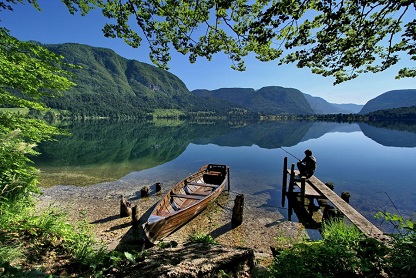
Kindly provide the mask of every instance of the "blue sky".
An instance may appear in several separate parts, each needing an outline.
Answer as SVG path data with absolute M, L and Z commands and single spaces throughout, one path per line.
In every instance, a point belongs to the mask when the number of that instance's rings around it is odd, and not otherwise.
M 212 89 L 237 87 L 258 89 L 265 86 L 279 86 L 298 89 L 304 93 L 323 98 L 331 103 L 347 103 L 364 104 L 371 99 L 389 90 L 402 89 L 416 89 L 416 80 L 411 78 L 395 80 L 394 77 L 400 67 L 404 67 L 404 63 L 382 73 L 362 75 L 357 79 L 333 86 L 334 78 L 315 75 L 307 69 L 299 69 L 292 65 L 277 66 L 277 62 L 259 62 L 253 56 L 246 58 L 247 71 L 239 72 L 231 69 L 231 61 L 224 55 L 214 56 L 213 61 L 208 61 L 204 58 L 199 58 L 195 64 L 189 63 L 187 57 L 177 53 L 172 52 L 172 59 L 169 63 L 169 71 L 177 76 L 185 83 L 189 90 L 200 89 Z M 151 64 L 148 54 L 150 50 L 144 45 L 137 49 L 132 48 L 119 39 L 105 38 L 101 31 L 107 19 L 102 16 L 100 11 L 94 11 L 83 17 L 79 15 L 71 15 L 59 0 L 37 0 L 42 10 L 38 11 L 29 4 L 22 4 L 14 5 L 14 12 L 4 11 L 0 13 L 0 26 L 10 29 L 11 35 L 21 40 L 35 40 L 45 44 L 73 42 L 99 47 L 110 48 L 123 57 Z

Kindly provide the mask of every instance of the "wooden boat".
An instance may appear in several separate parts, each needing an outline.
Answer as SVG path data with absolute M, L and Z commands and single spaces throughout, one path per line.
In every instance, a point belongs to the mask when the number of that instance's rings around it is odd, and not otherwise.
M 171 234 L 205 209 L 210 202 L 214 200 L 220 195 L 228 181 L 229 174 L 228 167 L 224 165 L 209 164 L 204 166 L 197 172 L 191 175 L 179 182 L 168 192 L 164 196 L 155 207 L 151 213 L 147 221 L 143 226 L 144 231 L 149 241 L 154 243 Z

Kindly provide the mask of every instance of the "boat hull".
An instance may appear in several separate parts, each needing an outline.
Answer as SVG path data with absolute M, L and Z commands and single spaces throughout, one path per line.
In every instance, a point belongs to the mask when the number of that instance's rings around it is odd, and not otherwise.
M 214 200 L 222 193 L 228 180 L 228 167 L 224 165 L 209 164 L 203 167 L 197 172 L 189 176 L 175 185 L 161 200 L 155 207 L 146 223 L 142 226 L 149 241 L 154 243 L 171 234 L 200 213 Z

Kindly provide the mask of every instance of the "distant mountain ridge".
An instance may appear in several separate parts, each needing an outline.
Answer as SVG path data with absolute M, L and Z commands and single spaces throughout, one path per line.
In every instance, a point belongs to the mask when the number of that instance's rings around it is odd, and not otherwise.
M 267 114 L 283 114 L 287 113 L 292 114 L 335 114 L 344 113 L 342 114 L 358 113 L 364 105 L 348 104 L 336 104 L 330 103 L 322 98 L 309 95 L 302 92 L 296 89 L 277 86 L 268 86 L 257 90 L 250 88 L 222 88 L 214 90 L 207 90 L 203 89 L 193 90 L 192 93 L 207 98 L 216 98 L 230 102 L 255 112 Z
M 330 103 L 325 100 L 325 99 L 318 97 L 312 96 L 308 94 L 304 94 L 305 97 L 308 102 L 315 113 L 316 114 L 337 114 L 341 113 L 344 114 L 357 113 L 362 109 L 363 105 L 351 104 L 340 104 Z
M 254 112 L 265 114 L 312 114 L 314 113 L 312 109 L 301 92 L 297 89 L 278 87 L 280 86 L 270 86 L 268 87 L 264 87 L 258 90 L 255 90 L 251 88 L 222 88 L 210 91 L 208 90 L 195 90 L 191 92 L 196 95 L 208 98 L 215 98 L 228 101 L 229 102 L 241 106 Z
M 183 111 L 218 111 L 222 109 L 230 109 L 232 105 L 216 100 L 207 100 L 190 93 L 183 81 L 169 72 L 148 64 L 126 59 L 116 54 L 113 50 L 74 43 L 67 43 L 63 44 L 47 44 L 43 46 L 56 53 L 65 57 L 65 61 L 83 67 L 72 71 L 75 76 L 74 81 L 77 85 L 64 93 L 62 97 L 44 100 L 49 107 L 69 111 L 73 113 L 82 115 L 117 116 L 142 116 L 156 109 L 177 109 Z
M 73 80 L 78 85 L 63 93 L 63 97 L 44 99 L 48 107 L 69 111 L 74 114 L 87 116 L 89 115 L 110 117 L 143 116 L 157 109 L 176 109 L 184 112 L 201 111 L 207 111 L 224 114 L 233 109 L 249 110 L 262 115 L 291 114 L 295 115 L 328 114 L 341 114 L 358 113 L 365 114 L 376 110 L 416 105 L 416 89 L 390 91 L 371 100 L 365 106 L 354 104 L 340 104 L 330 103 L 321 98 L 305 94 L 296 89 L 277 86 L 264 87 L 257 90 L 250 88 L 223 88 L 215 90 L 199 90 L 189 91 L 183 81 L 173 74 L 151 65 L 133 60 L 125 59 L 109 49 L 73 43 L 47 44 L 43 46 L 54 52 L 65 57 L 65 61 L 83 67 L 72 71 L 75 76 Z
M 405 89 L 403 90 L 394 90 L 386 92 L 372 99 L 365 104 L 359 113 L 362 114 L 367 114 L 376 111 L 381 110 L 385 110 L 395 108 L 407 107 L 416 106 L 416 89 Z

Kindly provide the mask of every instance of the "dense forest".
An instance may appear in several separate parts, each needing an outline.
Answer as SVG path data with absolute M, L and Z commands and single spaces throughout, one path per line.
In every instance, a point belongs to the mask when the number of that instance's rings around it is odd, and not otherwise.
M 191 94 L 182 81 L 173 74 L 150 65 L 133 60 L 125 59 L 109 49 L 95 47 L 79 44 L 69 43 L 65 44 L 43 45 L 48 49 L 64 57 L 66 62 L 79 66 L 70 70 L 73 74 L 73 80 L 77 85 L 56 98 L 43 98 L 47 106 L 58 110 L 62 113 L 76 118 L 95 117 L 120 118 L 139 118 L 144 117 L 156 109 L 169 109 L 189 112 L 204 111 L 211 111 L 217 113 L 224 113 L 234 108 L 225 102 L 214 99 L 204 99 Z
M 126 59 L 116 54 L 113 50 L 74 43 L 43 45 L 43 46 L 63 57 L 66 62 L 77 66 L 69 69 L 72 74 L 71 79 L 76 85 L 58 96 L 52 97 L 43 97 L 42 101 L 52 109 L 42 113 L 36 110 L 31 111 L 32 116 L 45 118 L 50 120 L 66 118 L 76 119 L 97 118 L 122 119 L 155 118 L 173 118 L 188 119 L 197 118 L 222 119 L 226 118 L 247 120 L 291 118 L 327 120 L 332 121 L 355 121 L 399 119 L 416 119 L 414 109 L 393 109 L 363 113 L 366 109 L 370 111 L 380 105 L 378 100 L 387 100 L 388 104 L 409 102 L 412 104 L 414 90 L 399 90 L 385 93 L 365 105 L 359 114 L 343 111 L 323 99 L 306 95 L 296 89 L 277 86 L 264 87 L 257 90 L 250 88 L 223 88 L 215 90 L 197 90 L 190 92 L 182 81 L 176 76 L 166 71 L 150 65 L 133 60 Z

